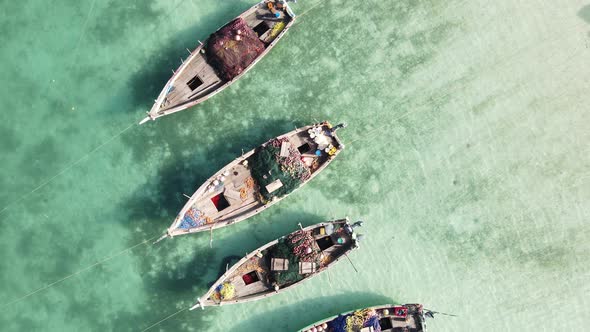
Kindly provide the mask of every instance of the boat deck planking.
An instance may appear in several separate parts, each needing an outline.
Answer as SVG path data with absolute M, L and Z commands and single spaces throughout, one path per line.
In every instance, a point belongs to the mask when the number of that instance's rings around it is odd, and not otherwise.
M 187 66 L 174 82 L 173 89 L 170 93 L 167 94 L 162 104 L 161 110 L 165 110 L 170 108 L 175 107 L 192 99 L 197 99 L 203 97 L 211 89 L 220 87 L 223 83 L 221 79 L 217 75 L 214 69 L 206 61 L 206 56 L 199 52 Z M 194 79 L 199 79 L 202 83 L 193 90 L 187 83 Z

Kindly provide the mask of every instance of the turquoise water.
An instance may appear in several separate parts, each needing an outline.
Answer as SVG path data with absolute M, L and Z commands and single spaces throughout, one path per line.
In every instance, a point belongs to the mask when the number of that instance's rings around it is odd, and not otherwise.
M 0 263 L 1 329 L 8 331 L 140 331 L 149 327 L 155 331 L 295 330 L 336 312 L 387 302 L 423 302 L 430 309 L 457 314 L 458 318 L 441 316 L 429 323 L 430 331 L 531 331 L 582 330 L 588 326 L 590 203 L 590 94 L 590 6 L 582 1 L 372 1 L 302 0 L 292 6 L 301 18 L 274 50 L 240 81 L 206 103 L 142 126 L 135 126 L 187 51 L 211 32 L 252 5 L 252 1 L 32 1 L 2 1 L 0 14 L 1 60 L 0 173 Z M 149 240 L 160 235 L 186 200 L 181 193 L 190 193 L 207 177 L 245 150 L 292 128 L 323 119 L 350 124 L 340 135 L 348 147 L 324 173 L 275 207 L 247 221 L 214 232 L 213 249 L 206 234 L 181 237 L 152 246 Z M 264 301 L 192 312 L 184 311 L 214 281 L 225 256 L 242 254 L 297 228 L 297 223 L 310 224 L 345 215 L 365 220 L 365 243 L 351 257 L 359 273 L 345 261 L 300 287 Z

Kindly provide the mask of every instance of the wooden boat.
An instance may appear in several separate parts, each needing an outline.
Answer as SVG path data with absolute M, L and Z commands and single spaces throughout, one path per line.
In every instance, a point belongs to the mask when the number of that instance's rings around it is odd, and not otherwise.
M 344 332 L 348 331 L 359 332 L 425 332 L 426 328 L 425 317 L 433 317 L 433 311 L 425 310 L 421 304 L 413 304 L 395 305 L 387 304 L 348 312 L 322 320 L 306 327 L 298 332 Z
M 220 277 L 205 295 L 201 296 L 191 310 L 200 307 L 238 303 L 259 300 L 282 292 L 290 288 L 300 284 L 330 267 L 352 250 L 358 247 L 357 236 L 355 228 L 362 225 L 362 221 L 352 225 L 348 224 L 348 218 L 321 223 L 304 228 L 273 241 L 257 249 L 243 258 Z
M 158 241 L 164 238 L 211 230 L 236 223 L 257 214 L 283 199 L 294 190 L 308 182 L 328 166 L 344 147 L 336 134 L 337 129 L 345 127 L 345 123 L 333 127 L 328 121 L 299 128 L 275 138 L 244 154 L 224 167 L 211 177 L 196 190 L 182 209 L 166 232 Z
M 200 103 L 215 95 L 239 79 L 273 48 L 289 29 L 295 21 L 295 15 L 285 1 L 271 0 L 264 0 L 249 9 L 211 35 L 205 42 L 196 47 L 184 61 L 165 85 L 148 114 L 139 124 L 142 124 L 150 120 L 184 110 Z

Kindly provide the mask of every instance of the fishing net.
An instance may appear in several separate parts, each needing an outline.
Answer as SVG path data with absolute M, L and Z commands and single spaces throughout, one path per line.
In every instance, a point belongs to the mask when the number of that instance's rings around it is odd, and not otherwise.
M 273 139 L 250 158 L 251 170 L 252 176 L 260 186 L 260 194 L 264 200 L 269 201 L 273 198 L 283 196 L 291 192 L 311 176 L 311 172 L 307 166 L 301 161 L 301 154 L 297 149 L 290 146 L 286 157 L 280 157 L 281 144 L 288 141 L 287 137 L 281 139 Z M 282 186 L 271 193 L 266 189 L 267 185 L 277 180 L 281 180 Z
M 270 257 L 288 259 L 288 270 L 284 271 L 273 271 L 272 276 L 275 282 L 280 286 L 293 283 L 303 279 L 304 275 L 299 274 L 299 262 L 307 262 L 314 263 L 319 267 L 320 259 L 320 250 L 310 233 L 301 230 L 279 240 L 278 244 L 273 247 L 270 252 Z
M 227 300 L 232 299 L 235 295 L 235 286 L 233 285 L 229 282 L 226 282 L 218 286 L 211 296 L 211 298 L 215 301 Z
M 328 331 L 339 332 L 346 332 L 346 324 L 347 324 L 346 320 L 349 315 L 339 315 L 339 316 L 328 323 Z
M 350 314 L 340 315 L 336 318 L 328 323 L 328 330 L 335 332 L 348 332 L 359 331 L 365 327 L 372 327 L 375 332 L 381 332 L 381 328 L 379 324 L 379 317 L 374 309 L 363 309 L 362 310 L 358 310 Z
M 373 331 L 376 332 L 381 332 L 381 327 L 379 323 L 379 316 L 375 314 L 376 315 L 372 316 L 365 321 L 363 325 L 363 327 L 373 327 Z
M 260 41 L 258 35 L 246 23 L 242 18 L 237 18 L 211 35 L 207 43 L 206 52 L 209 64 L 214 67 L 221 78 L 225 80 L 230 80 L 242 73 L 265 49 L 264 43 Z

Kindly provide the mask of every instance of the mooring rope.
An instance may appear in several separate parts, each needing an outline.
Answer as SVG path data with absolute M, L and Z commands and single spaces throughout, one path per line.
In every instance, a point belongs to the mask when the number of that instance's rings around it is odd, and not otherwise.
M 96 3 L 96 0 L 93 0 L 93 1 L 86 17 L 85 21 L 81 30 L 81 32 L 73 52 L 73 59 L 72 63 L 76 63 L 77 52 L 79 48 L 79 46 L 85 34 L 87 26 Z
M 151 325 L 147 328 L 141 331 L 144 332 L 154 327 L 178 314 L 182 312 L 187 310 L 189 308 L 187 307 L 184 308 L 174 313 L 159 321 Z
M 135 124 L 132 124 L 102 144 L 98 146 L 82 157 L 69 165 L 53 176 L 47 180 L 43 182 L 38 186 L 29 192 L 23 195 L 19 198 L 9 203 L 0 210 L 0 215 L 6 211 L 9 207 L 23 200 L 31 194 L 38 190 L 42 188 L 61 175 L 79 163 L 86 158 L 91 154 L 95 152 L 122 134 L 133 126 Z M 87 14 L 81 30 L 80 36 L 79 36 L 73 51 L 72 53 L 73 55 L 72 64 L 76 63 L 76 59 L 78 50 L 81 43 L 85 35 L 88 24 L 90 20 L 95 7 L 97 1 L 93 0 Z M 53 80 L 48 84 L 46 89 L 50 88 L 51 84 L 55 81 Z
M 310 8 L 303 12 L 304 13 L 298 14 L 297 13 L 296 18 L 299 18 L 303 16 L 307 13 L 309 12 L 318 6 L 324 3 L 325 3 L 325 1 L 322 1 L 318 2 L 318 3 L 314 5 Z
M 352 145 L 355 142 L 368 138 L 376 134 L 377 133 L 381 132 L 385 129 L 392 126 L 392 124 L 388 124 L 373 129 L 369 131 L 364 135 L 359 135 L 361 136 L 345 144 L 348 146 Z M 416 112 L 415 108 L 414 110 L 409 111 L 399 116 L 392 120 L 392 122 L 395 122 L 400 120 L 401 119 L 406 117 L 415 112 Z
M 56 174 L 45 181 L 29 192 L 23 195 L 19 198 L 9 203 L 0 211 L 0 215 L 5 212 L 8 208 L 17 203 L 21 201 L 38 190 L 44 187 L 58 177 L 78 164 L 95 152 L 97 151 L 117 138 L 131 128 L 137 124 L 132 124 L 93 149 L 89 152 L 60 171 Z
M 37 289 L 25 295 L 4 304 L 0 308 L 4 308 L 5 307 L 21 301 L 33 295 L 45 290 L 62 282 L 75 276 L 92 268 L 102 264 L 131 250 L 141 245 L 149 242 L 158 237 L 159 236 L 155 236 L 125 249 L 113 255 L 107 257 L 95 263 L 80 270 L 51 283 Z

